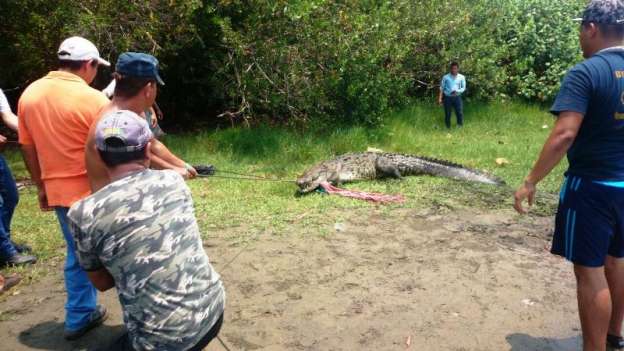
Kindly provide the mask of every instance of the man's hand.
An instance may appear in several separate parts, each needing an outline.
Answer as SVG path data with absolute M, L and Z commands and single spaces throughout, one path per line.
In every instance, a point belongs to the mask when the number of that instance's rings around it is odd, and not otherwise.
M 522 204 L 525 199 L 529 200 L 528 201 L 529 209 L 533 205 L 535 193 L 536 193 L 536 185 L 528 181 L 524 181 L 523 185 L 518 188 L 514 196 L 515 200 L 514 207 L 516 211 L 522 214 L 526 214 L 528 209 L 526 211 L 523 207 Z
M 186 170 L 187 170 L 189 175 L 189 179 L 195 178 L 198 174 L 197 170 L 194 167 L 187 163 L 185 163 Z
M 186 180 L 190 179 L 191 176 L 188 170 L 184 167 L 176 167 L 172 169 L 177 172 L 180 175 Z
M 438 104 L 441 105 L 442 105 L 443 101 L 440 97 L 438 100 Z
M 0 150 L 4 149 L 4 145 L 5 146 L 7 142 L 7 138 L 5 136 L 1 135 L 0 136 Z
M 53 208 L 49 206 L 47 198 L 47 195 L 43 186 L 39 186 L 41 187 L 38 187 L 38 198 L 40 209 L 43 211 L 51 211 Z

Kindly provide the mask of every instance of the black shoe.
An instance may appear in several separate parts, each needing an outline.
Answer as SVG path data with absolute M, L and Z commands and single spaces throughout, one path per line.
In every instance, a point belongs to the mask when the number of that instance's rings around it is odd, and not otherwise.
M 106 307 L 99 305 L 97 305 L 95 311 L 90 314 L 88 323 L 80 329 L 74 331 L 66 330 L 64 332 L 64 338 L 67 340 L 75 340 L 79 338 L 85 334 L 92 329 L 102 324 L 108 317 Z
M 30 253 L 32 252 L 32 248 L 28 245 L 24 244 L 18 244 L 11 240 L 11 242 L 14 247 L 18 253 Z
M 16 266 L 36 263 L 37 259 L 35 256 L 16 253 L 16 254 L 7 259 L 2 261 L 2 265 L 5 266 Z
M 620 349 L 624 348 L 624 339 L 623 337 L 610 334 L 607 334 L 607 346 L 613 349 L 619 350 Z

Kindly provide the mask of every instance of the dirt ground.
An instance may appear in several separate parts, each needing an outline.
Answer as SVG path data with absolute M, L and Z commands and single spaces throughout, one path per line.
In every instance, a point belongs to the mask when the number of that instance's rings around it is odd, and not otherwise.
M 395 210 L 368 209 L 346 214 L 342 222 L 326 223 L 326 235 L 307 235 L 304 226 L 296 223 L 278 233 L 260 233 L 254 241 L 236 244 L 225 239 L 205 240 L 206 249 L 216 269 L 221 273 L 227 292 L 226 317 L 219 341 L 214 341 L 207 350 L 501 350 L 578 350 L 581 343 L 571 266 L 547 252 L 552 228 L 553 217 L 518 217 L 510 210 L 485 211 L 472 209 L 450 211 L 405 209 Z M 62 338 L 64 292 L 60 270 L 31 285 L 23 284 L 0 303 L 0 350 L 88 350 L 113 340 L 122 331 L 119 307 L 114 291 L 103 294 L 101 299 L 112 315 L 104 325 L 77 342 L 67 343 Z

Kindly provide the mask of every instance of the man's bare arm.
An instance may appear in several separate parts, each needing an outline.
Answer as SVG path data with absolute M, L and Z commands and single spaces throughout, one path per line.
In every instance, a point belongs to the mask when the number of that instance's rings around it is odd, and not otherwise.
M 151 154 L 150 159 L 152 167 L 158 169 L 172 169 L 177 171 L 186 178 L 192 178 L 197 175 L 195 169 L 187 169 L 186 163 L 175 155 L 161 142 L 153 138 L 150 149 Z
M 527 181 L 536 184 L 552 171 L 552 170 L 563 158 L 574 141 L 581 125 L 583 118 L 583 114 L 576 112 L 564 111 L 559 116 L 552 131 L 544 145 L 539 157 L 532 170 L 526 178 Z
M 0 113 L 1 116 L 4 123 L 11 129 L 17 132 L 18 128 L 18 118 L 11 110 L 4 112 Z
M 46 211 L 52 210 L 48 203 L 44 185 L 41 177 L 41 171 L 35 146 L 33 145 L 21 145 L 22 154 L 23 154 L 24 161 L 29 172 L 33 183 L 37 186 L 38 192 L 38 197 L 40 208 L 41 210 Z
M 115 283 L 114 279 L 110 273 L 104 268 L 93 271 L 86 271 L 89 279 L 95 287 L 97 289 L 102 292 L 110 289 L 114 287 Z
M 545 143 L 536 162 L 531 171 L 525 179 L 524 184 L 516 191 L 514 208 L 521 213 L 527 212 L 522 206 L 523 199 L 528 199 L 529 205 L 532 205 L 536 189 L 535 188 L 536 184 L 549 174 L 555 166 L 559 163 L 573 143 L 577 135 L 583 120 L 583 115 L 577 112 L 563 111 L 559 116 L 551 133 Z

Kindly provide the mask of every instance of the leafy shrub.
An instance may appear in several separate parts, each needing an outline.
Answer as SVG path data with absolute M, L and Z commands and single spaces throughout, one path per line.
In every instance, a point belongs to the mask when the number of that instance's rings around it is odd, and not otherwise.
M 22 85 L 39 77 L 55 65 L 54 53 L 61 40 L 70 35 L 83 35 L 96 43 L 103 55 L 113 61 L 120 52 L 127 50 L 151 52 L 161 60 L 166 85 L 158 99 L 167 115 L 176 117 L 165 120 L 179 125 L 227 123 L 250 125 L 261 121 L 307 128 L 313 127 L 330 128 L 343 124 L 380 125 L 387 110 L 401 107 L 413 97 L 430 97 L 437 94 L 439 81 L 451 61 L 458 60 L 468 81 L 468 96 L 480 99 L 521 98 L 534 101 L 548 101 L 554 97 L 562 74 L 581 58 L 577 42 L 578 27 L 569 19 L 581 13 L 585 0 L 389 0 L 92 0 L 4 0 L 0 14 L 0 57 L 0 86 Z M 101 85 L 110 78 L 105 73 L 98 81 Z

